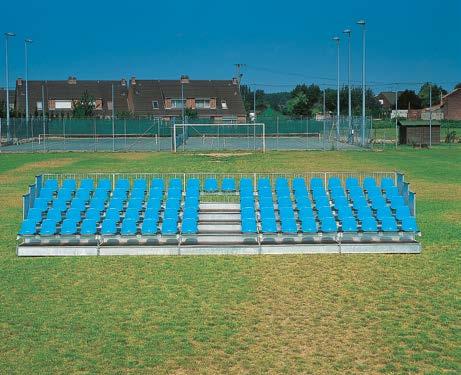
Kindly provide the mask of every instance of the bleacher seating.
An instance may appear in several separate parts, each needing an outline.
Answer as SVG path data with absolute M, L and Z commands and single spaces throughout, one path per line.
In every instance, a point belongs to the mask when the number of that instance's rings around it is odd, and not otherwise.
M 220 225 L 227 228 L 220 234 L 268 241 L 272 238 L 301 238 L 307 241 L 330 239 L 338 235 L 346 241 L 363 237 L 369 241 L 403 237 L 405 233 L 414 234 L 419 232 L 418 226 L 406 199 L 392 177 L 384 177 L 379 180 L 371 176 L 365 178 L 332 176 L 328 179 L 317 177 L 309 179 L 298 177 L 288 178 L 283 176 L 275 178 L 264 176 L 256 178 L 208 177 L 202 179 L 192 176 L 187 179 L 176 178 L 119 178 L 114 180 L 106 178 L 83 178 L 45 179 L 25 217 L 18 234 L 20 238 L 98 238 L 121 239 L 125 237 L 140 241 L 144 238 L 165 239 L 180 241 L 180 237 L 197 238 L 219 232 Z M 221 223 L 206 218 L 208 195 L 234 196 L 238 203 L 238 210 L 232 205 L 229 221 L 225 219 L 226 209 Z M 212 225 L 217 226 L 215 232 L 209 232 Z

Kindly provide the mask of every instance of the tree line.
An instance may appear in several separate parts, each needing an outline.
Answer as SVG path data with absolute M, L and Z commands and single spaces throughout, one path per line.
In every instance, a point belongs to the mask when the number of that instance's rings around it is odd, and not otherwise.
M 303 84 L 299 84 L 291 91 L 286 91 L 271 93 L 267 93 L 260 89 L 252 92 L 251 87 L 244 85 L 241 86 L 241 92 L 245 107 L 248 112 L 252 112 L 254 105 L 254 96 L 256 99 L 256 111 L 261 112 L 268 108 L 271 108 L 289 116 L 313 116 L 318 113 L 323 113 L 323 91 L 318 85 L 314 84 L 309 85 Z M 399 92 L 397 105 L 399 109 L 419 109 L 429 107 L 430 103 L 430 83 L 424 83 L 419 90 L 417 94 L 415 90 L 404 90 Z M 375 94 L 371 89 L 366 89 L 365 97 L 366 103 L 366 111 L 374 117 L 382 117 L 387 116 L 389 111 L 382 106 Z M 351 111 L 353 116 L 361 115 L 362 107 L 362 92 L 361 87 L 351 87 Z M 325 91 L 325 108 L 327 113 L 336 113 L 337 109 L 337 93 L 336 89 L 328 88 Z M 340 87 L 340 115 L 348 115 L 348 90 L 347 86 Z M 437 85 L 432 85 L 432 105 L 440 103 L 441 96 L 447 93 L 445 89 Z M 461 82 L 454 87 L 461 88 Z

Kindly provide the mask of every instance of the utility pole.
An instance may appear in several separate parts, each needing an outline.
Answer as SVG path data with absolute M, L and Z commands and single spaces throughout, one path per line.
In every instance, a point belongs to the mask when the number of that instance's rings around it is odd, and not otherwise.
M 430 103 L 429 112 L 429 127 L 430 131 L 429 138 L 429 147 L 433 146 L 432 145 L 432 84 L 430 84 L 429 89 L 429 99 Z
M 240 72 L 241 68 L 245 67 L 247 65 L 243 63 L 238 63 L 234 64 L 236 68 L 236 77 L 238 81 L 238 87 L 240 92 L 240 87 L 241 79 L 243 76 L 244 75 Z
M 362 135 L 362 146 L 365 147 L 365 139 L 366 117 L 366 109 L 365 105 L 366 105 L 365 99 L 366 81 L 366 31 L 365 27 L 366 23 L 365 20 L 360 20 L 356 23 L 362 27 L 362 127 L 361 131 Z

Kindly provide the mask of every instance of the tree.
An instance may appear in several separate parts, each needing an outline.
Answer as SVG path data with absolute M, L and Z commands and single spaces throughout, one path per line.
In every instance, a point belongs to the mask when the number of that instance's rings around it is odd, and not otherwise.
M 415 91 L 411 90 L 404 90 L 400 95 L 398 99 L 398 109 L 421 109 L 422 105 L 421 100 L 418 95 L 416 95 Z
M 6 117 L 6 102 L 4 100 L 0 100 L 0 118 L 2 118 Z
M 287 101 L 285 111 L 289 114 L 297 116 L 310 116 L 315 105 L 318 104 L 321 98 L 321 91 L 319 86 L 312 84 L 308 87 L 306 84 L 302 84 L 295 87 L 290 94 L 290 99 Z
M 91 117 L 93 116 L 93 112 L 95 108 L 95 101 L 93 97 L 89 95 L 90 94 L 86 91 L 85 91 L 79 100 L 74 101 L 73 113 L 73 117 L 80 118 L 84 118 Z
M 264 90 L 258 89 L 254 93 L 249 86 L 245 85 L 241 85 L 241 94 L 245 109 L 248 112 L 253 112 L 254 106 L 254 99 L 256 99 L 256 110 L 260 112 L 267 108 L 267 106 L 264 100 L 265 99 L 265 95 Z
M 430 105 L 430 89 L 431 85 L 428 81 L 422 85 L 418 94 L 421 100 L 421 103 L 423 107 L 429 107 Z M 432 105 L 439 103 L 441 99 L 441 96 L 446 94 L 448 92 L 441 87 L 442 86 L 432 85 Z
M 198 113 L 196 109 L 189 108 L 185 108 L 184 113 L 185 117 L 190 120 L 191 119 L 197 119 L 198 117 Z

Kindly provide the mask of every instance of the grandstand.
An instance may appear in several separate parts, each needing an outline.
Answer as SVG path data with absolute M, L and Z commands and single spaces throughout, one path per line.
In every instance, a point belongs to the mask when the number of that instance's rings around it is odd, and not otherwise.
M 420 253 L 420 244 L 416 239 L 420 234 L 415 217 L 415 196 L 401 172 L 352 173 L 314 172 L 300 174 L 212 174 L 208 173 L 144 174 L 114 174 L 102 173 L 81 175 L 69 174 L 58 175 L 46 174 L 38 176 L 23 199 L 23 221 L 18 234 L 17 255 L 23 256 L 111 255 L 269 254 L 310 253 Z

